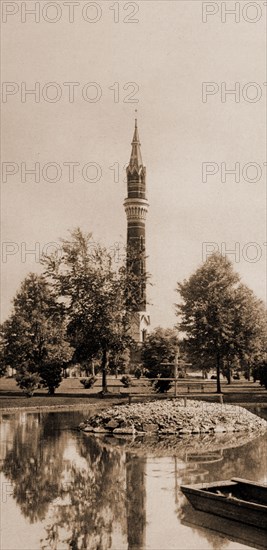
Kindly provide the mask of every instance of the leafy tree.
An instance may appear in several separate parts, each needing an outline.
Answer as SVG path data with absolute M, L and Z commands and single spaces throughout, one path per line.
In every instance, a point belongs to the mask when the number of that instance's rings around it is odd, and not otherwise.
M 154 384 L 156 391 L 162 392 L 167 392 L 173 382 L 160 380 L 160 378 L 164 378 L 173 377 L 174 373 L 174 367 L 169 365 L 169 363 L 173 363 L 178 351 L 179 342 L 177 332 L 173 329 L 164 329 L 158 326 L 147 338 L 143 345 L 142 352 L 142 360 L 145 368 L 147 369 L 146 376 L 150 378 L 159 378 Z
M 67 313 L 68 323 L 67 332 L 69 340 L 75 351 L 75 360 L 81 363 L 101 355 L 102 385 L 103 392 L 107 392 L 107 379 L 108 357 L 111 352 L 113 356 L 120 354 L 131 344 L 130 329 L 130 317 L 139 296 L 131 292 L 131 288 L 136 289 L 138 276 L 125 265 L 113 267 L 111 254 L 103 247 L 96 243 L 92 246 L 91 234 L 85 234 L 78 228 L 71 233 L 71 239 L 62 241 L 62 255 L 60 259 L 54 255 L 44 258 L 44 263 L 46 267 L 46 274 L 58 295 L 64 299 Z
M 224 377 L 226 377 L 228 385 L 229 383 L 230 385 L 232 381 L 232 377 L 234 372 L 239 375 L 239 373 L 241 369 L 240 365 L 240 361 L 237 355 L 234 355 L 222 360 L 222 373 Z
M 55 389 L 59 386 L 62 380 L 62 365 L 56 361 L 54 362 L 45 362 L 41 364 L 39 370 L 41 378 L 42 385 L 48 389 L 49 396 L 55 394 Z
M 214 367 L 214 358 L 205 356 L 201 357 L 200 355 L 196 356 L 198 355 L 192 353 L 189 344 L 188 346 L 188 342 L 185 338 L 183 341 L 183 346 L 184 352 L 183 357 L 185 357 L 186 361 L 190 363 L 191 364 L 191 368 L 193 371 L 197 371 L 201 370 L 202 372 L 202 376 L 203 380 L 208 378 L 208 374 Z
M 129 371 L 130 359 L 130 351 L 127 347 L 122 353 L 112 353 L 112 351 L 109 355 L 109 372 L 116 375 L 116 377 L 120 374 L 124 373 Z
M 1 329 L 1 325 L 0 327 L 0 377 L 5 376 L 7 372 L 8 365 L 5 360 L 5 342 L 4 335 Z
M 233 344 L 229 353 L 223 360 L 222 367 L 222 372 L 226 377 L 231 384 L 232 370 L 243 370 L 246 378 L 250 379 L 251 368 L 255 365 L 262 361 L 265 356 L 265 352 L 267 340 L 266 325 L 266 313 L 264 305 L 246 285 L 240 283 L 234 290 L 234 302 L 232 311 L 233 321 Z
M 19 291 L 13 301 L 13 311 L 10 317 L 1 327 L 2 351 L 2 364 L 16 369 L 17 373 L 16 379 L 19 386 L 30 394 L 32 394 L 38 382 L 47 387 L 50 393 L 54 393 L 54 389 L 58 386 L 61 380 L 61 364 L 71 358 L 72 351 L 66 340 L 66 330 L 64 318 L 64 306 L 57 302 L 55 295 L 43 277 L 35 274 L 30 274 L 23 282 Z
M 16 374 L 16 378 L 17 384 L 21 390 L 25 393 L 27 397 L 32 397 L 34 393 L 34 392 L 40 385 L 41 381 L 40 377 L 37 373 L 33 372 L 30 372 L 26 369 L 22 367 L 18 373 Z
M 267 388 L 267 360 L 264 360 L 262 363 L 258 363 L 256 367 L 255 365 L 252 370 L 253 378 L 255 383 L 258 379 L 259 381 L 261 386 L 265 386 L 266 390 Z
M 241 366 L 247 378 L 250 379 L 251 368 L 255 365 L 262 363 L 266 355 L 267 334 L 266 311 L 264 303 L 255 296 L 251 289 L 241 283 L 235 291 L 235 305 L 234 316 L 235 342 L 236 356 L 239 360 Z
M 229 260 L 216 252 L 205 261 L 187 281 L 178 284 L 178 291 L 182 298 L 183 302 L 177 305 L 177 315 L 180 316 L 179 329 L 186 333 L 187 346 L 191 354 L 203 364 L 204 361 L 213 359 L 217 372 L 217 392 L 221 392 L 220 375 L 224 366 L 232 360 L 246 360 L 252 357 L 254 353 L 262 347 L 263 330 L 262 312 L 262 305 L 248 288 L 241 284 L 239 275 L 234 272 L 232 264 Z

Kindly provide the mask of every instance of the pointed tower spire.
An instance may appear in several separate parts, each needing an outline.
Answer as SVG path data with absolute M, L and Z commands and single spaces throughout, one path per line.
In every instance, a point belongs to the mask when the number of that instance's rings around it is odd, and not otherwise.
M 131 155 L 129 165 L 130 168 L 136 168 L 138 172 L 139 170 L 143 165 L 142 157 L 141 152 L 141 145 L 139 137 L 137 121 L 137 118 L 135 118 L 135 126 L 133 138 L 132 143 L 131 142 L 132 148 Z
M 146 244 L 145 240 L 146 228 L 146 216 L 149 205 L 146 196 L 146 169 L 143 164 L 141 153 L 141 146 L 138 132 L 137 119 L 135 119 L 135 124 L 130 161 L 126 169 L 127 179 L 127 197 L 124 202 L 127 220 L 127 265 L 131 265 L 133 272 L 139 280 L 139 288 L 136 290 L 135 303 L 130 314 L 131 318 L 131 335 L 137 344 L 141 344 L 144 340 L 150 324 L 150 317 L 146 310 Z

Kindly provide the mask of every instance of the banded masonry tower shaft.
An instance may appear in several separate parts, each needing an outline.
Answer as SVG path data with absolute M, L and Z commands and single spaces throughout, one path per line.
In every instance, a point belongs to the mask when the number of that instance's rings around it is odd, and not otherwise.
M 130 161 L 126 169 L 127 179 L 127 197 L 124 202 L 127 219 L 127 259 L 129 263 L 133 258 L 133 263 L 135 275 L 140 279 L 140 283 L 131 323 L 132 329 L 132 336 L 137 343 L 142 343 L 145 339 L 147 331 L 150 324 L 150 319 L 146 309 L 146 284 L 145 280 L 146 266 L 146 217 L 149 205 L 146 195 L 146 169 L 143 164 L 141 152 L 141 146 L 139 138 L 137 123 L 137 119 L 135 119 L 135 124 Z

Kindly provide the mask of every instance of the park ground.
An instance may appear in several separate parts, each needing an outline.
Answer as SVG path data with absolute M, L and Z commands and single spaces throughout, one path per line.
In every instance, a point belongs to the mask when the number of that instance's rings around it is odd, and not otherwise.
M 0 410 L 4 411 L 7 410 L 26 409 L 33 410 L 68 410 L 89 407 L 95 409 L 126 402 L 129 394 L 145 394 L 144 398 L 140 397 L 137 399 L 142 400 L 146 400 L 149 393 L 157 398 L 157 394 L 151 391 L 151 386 L 148 380 L 144 378 L 137 380 L 133 378 L 133 385 L 128 388 L 124 388 L 119 379 L 112 377 L 108 377 L 108 384 L 109 394 L 104 399 L 101 394 L 101 380 L 100 376 L 92 389 L 84 389 L 80 382 L 79 378 L 70 378 L 64 379 L 54 396 L 48 396 L 45 390 L 38 390 L 33 397 L 29 398 L 25 397 L 22 392 L 17 386 L 15 380 L 11 378 L 2 378 L 0 381 Z M 226 382 L 222 381 L 222 390 L 224 403 L 238 404 L 242 405 L 267 407 L 267 390 L 257 382 L 242 380 L 234 380 L 230 386 Z M 184 379 L 178 382 L 178 398 L 180 393 L 185 394 L 189 391 L 199 394 L 199 398 L 208 401 L 217 401 L 215 394 L 216 390 L 216 380 L 210 380 L 205 381 L 199 380 Z M 160 397 L 167 398 L 173 394 L 173 388 L 169 393 Z

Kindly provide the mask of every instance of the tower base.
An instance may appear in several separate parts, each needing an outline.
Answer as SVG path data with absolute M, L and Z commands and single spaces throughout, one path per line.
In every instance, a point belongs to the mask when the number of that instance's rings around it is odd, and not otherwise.
M 142 345 L 145 341 L 150 327 L 150 315 L 145 311 L 140 312 L 133 312 L 131 319 L 131 327 L 130 334 L 134 341 L 136 345 L 131 351 L 131 364 L 137 364 L 141 362 L 141 355 Z
M 131 328 L 130 332 L 131 336 L 136 343 L 137 344 L 141 344 L 145 341 L 150 325 L 150 316 L 146 311 L 142 311 L 140 312 L 136 312 L 132 313 L 131 320 Z

